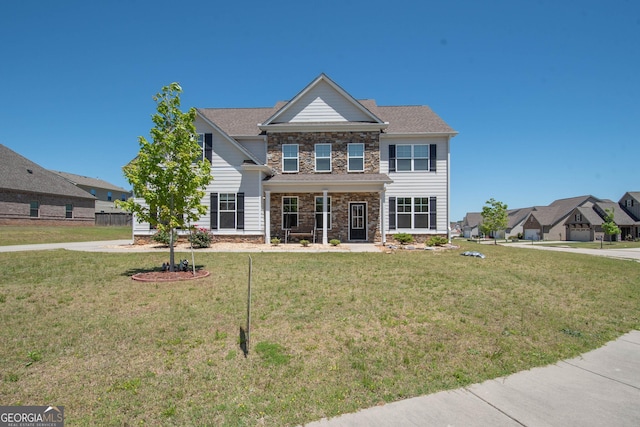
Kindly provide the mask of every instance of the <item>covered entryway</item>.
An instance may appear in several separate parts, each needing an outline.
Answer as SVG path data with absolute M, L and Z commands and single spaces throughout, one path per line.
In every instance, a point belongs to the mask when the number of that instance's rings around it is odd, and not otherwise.
M 355 203 L 350 203 L 349 214 L 349 240 L 352 241 L 367 240 L 367 214 L 366 203 L 360 202 Z

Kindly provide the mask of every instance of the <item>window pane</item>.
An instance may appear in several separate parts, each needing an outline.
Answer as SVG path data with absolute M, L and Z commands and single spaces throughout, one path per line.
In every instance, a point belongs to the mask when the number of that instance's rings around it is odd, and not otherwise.
M 329 171 L 331 170 L 331 166 L 330 159 L 326 158 L 319 158 L 317 159 L 316 160 L 316 170 L 319 171 Z
M 319 157 L 330 157 L 331 155 L 331 145 L 329 144 L 316 144 L 315 146 L 316 152 L 316 156 Z
M 429 199 L 427 198 L 415 198 L 415 202 L 414 204 L 416 213 L 428 213 L 429 211 Z
M 224 229 L 235 229 L 235 220 L 236 216 L 235 212 L 220 212 L 220 223 L 219 228 Z
M 398 228 L 411 228 L 411 214 L 398 214 L 397 216 Z
M 297 159 L 285 159 L 284 162 L 284 171 L 297 171 Z
M 429 160 L 427 159 L 415 159 L 414 162 L 414 170 L 419 171 L 425 171 L 429 170 Z
M 364 153 L 364 144 L 360 144 L 352 143 L 353 144 L 348 144 L 348 155 L 351 157 L 355 156 L 356 157 L 362 157 Z
M 352 158 L 350 159 L 349 160 L 349 171 L 360 171 L 364 170 L 363 162 L 363 158 Z
M 396 158 L 411 158 L 411 145 L 397 145 L 396 150 Z
M 291 158 L 293 157 L 297 158 L 297 153 L 298 149 L 297 145 L 293 144 L 286 144 L 284 145 L 283 146 L 283 154 L 285 158 Z
M 415 145 L 414 148 L 414 158 L 428 158 L 429 156 L 429 146 L 427 145 Z
M 396 170 L 399 171 L 411 171 L 411 159 L 396 159 Z
M 429 224 L 428 225 L 429 215 L 427 214 L 423 214 L 425 213 L 418 214 L 416 213 L 414 220 L 414 227 L 417 228 L 428 228 Z

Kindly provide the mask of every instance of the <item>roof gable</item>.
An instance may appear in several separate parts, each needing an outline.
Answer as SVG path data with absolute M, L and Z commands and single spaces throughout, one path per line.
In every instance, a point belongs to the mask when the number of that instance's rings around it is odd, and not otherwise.
M 382 120 L 366 108 L 359 102 L 324 74 L 321 74 L 290 101 L 262 124 L 264 126 L 280 124 L 345 123 L 367 123 L 378 124 L 382 126 L 387 125 Z
M 84 176 L 61 171 L 49 170 L 56 174 L 61 176 L 69 181 L 73 184 L 77 186 L 81 186 L 109 190 L 126 193 L 130 191 L 120 187 L 98 178 L 93 178 Z

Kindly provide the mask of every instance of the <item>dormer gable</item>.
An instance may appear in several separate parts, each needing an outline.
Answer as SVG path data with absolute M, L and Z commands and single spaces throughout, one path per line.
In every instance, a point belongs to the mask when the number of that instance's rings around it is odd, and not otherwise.
M 280 130 L 287 131 L 305 129 L 311 130 L 322 129 L 354 128 L 366 130 L 382 130 L 389 125 L 374 114 L 324 74 L 321 74 L 290 101 L 259 126 L 261 130 L 275 131 Z

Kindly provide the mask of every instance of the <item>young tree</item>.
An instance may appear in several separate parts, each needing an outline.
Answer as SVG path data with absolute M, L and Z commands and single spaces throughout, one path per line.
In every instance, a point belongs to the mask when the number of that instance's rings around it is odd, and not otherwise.
M 139 137 L 140 150 L 137 157 L 123 168 L 124 175 L 132 186 L 135 197 L 144 199 L 145 203 L 139 203 L 133 198 L 118 204 L 126 210 L 135 213 L 139 222 L 148 222 L 159 230 L 168 233 L 170 253 L 170 271 L 174 271 L 174 230 L 178 228 L 186 228 L 206 213 L 206 207 L 200 203 L 205 194 L 205 188 L 212 179 L 209 162 L 202 159 L 202 148 L 198 143 L 194 122 L 196 114 L 194 107 L 184 114 L 180 109 L 180 96 L 182 89 L 178 83 L 171 83 L 152 98 L 157 103 L 157 111 L 151 118 L 155 125 L 151 130 L 152 143 L 143 137 Z
M 483 219 L 482 225 L 482 229 L 488 232 L 494 232 L 494 244 L 497 244 L 496 233 L 501 230 L 505 230 L 508 224 L 507 205 L 491 198 L 482 209 L 481 215 Z
M 604 223 L 602 224 L 602 228 L 605 234 L 609 236 L 609 242 L 611 243 L 613 235 L 618 235 L 621 231 L 620 229 L 614 221 L 614 209 L 613 207 L 610 209 L 605 209 L 606 214 L 604 219 Z

